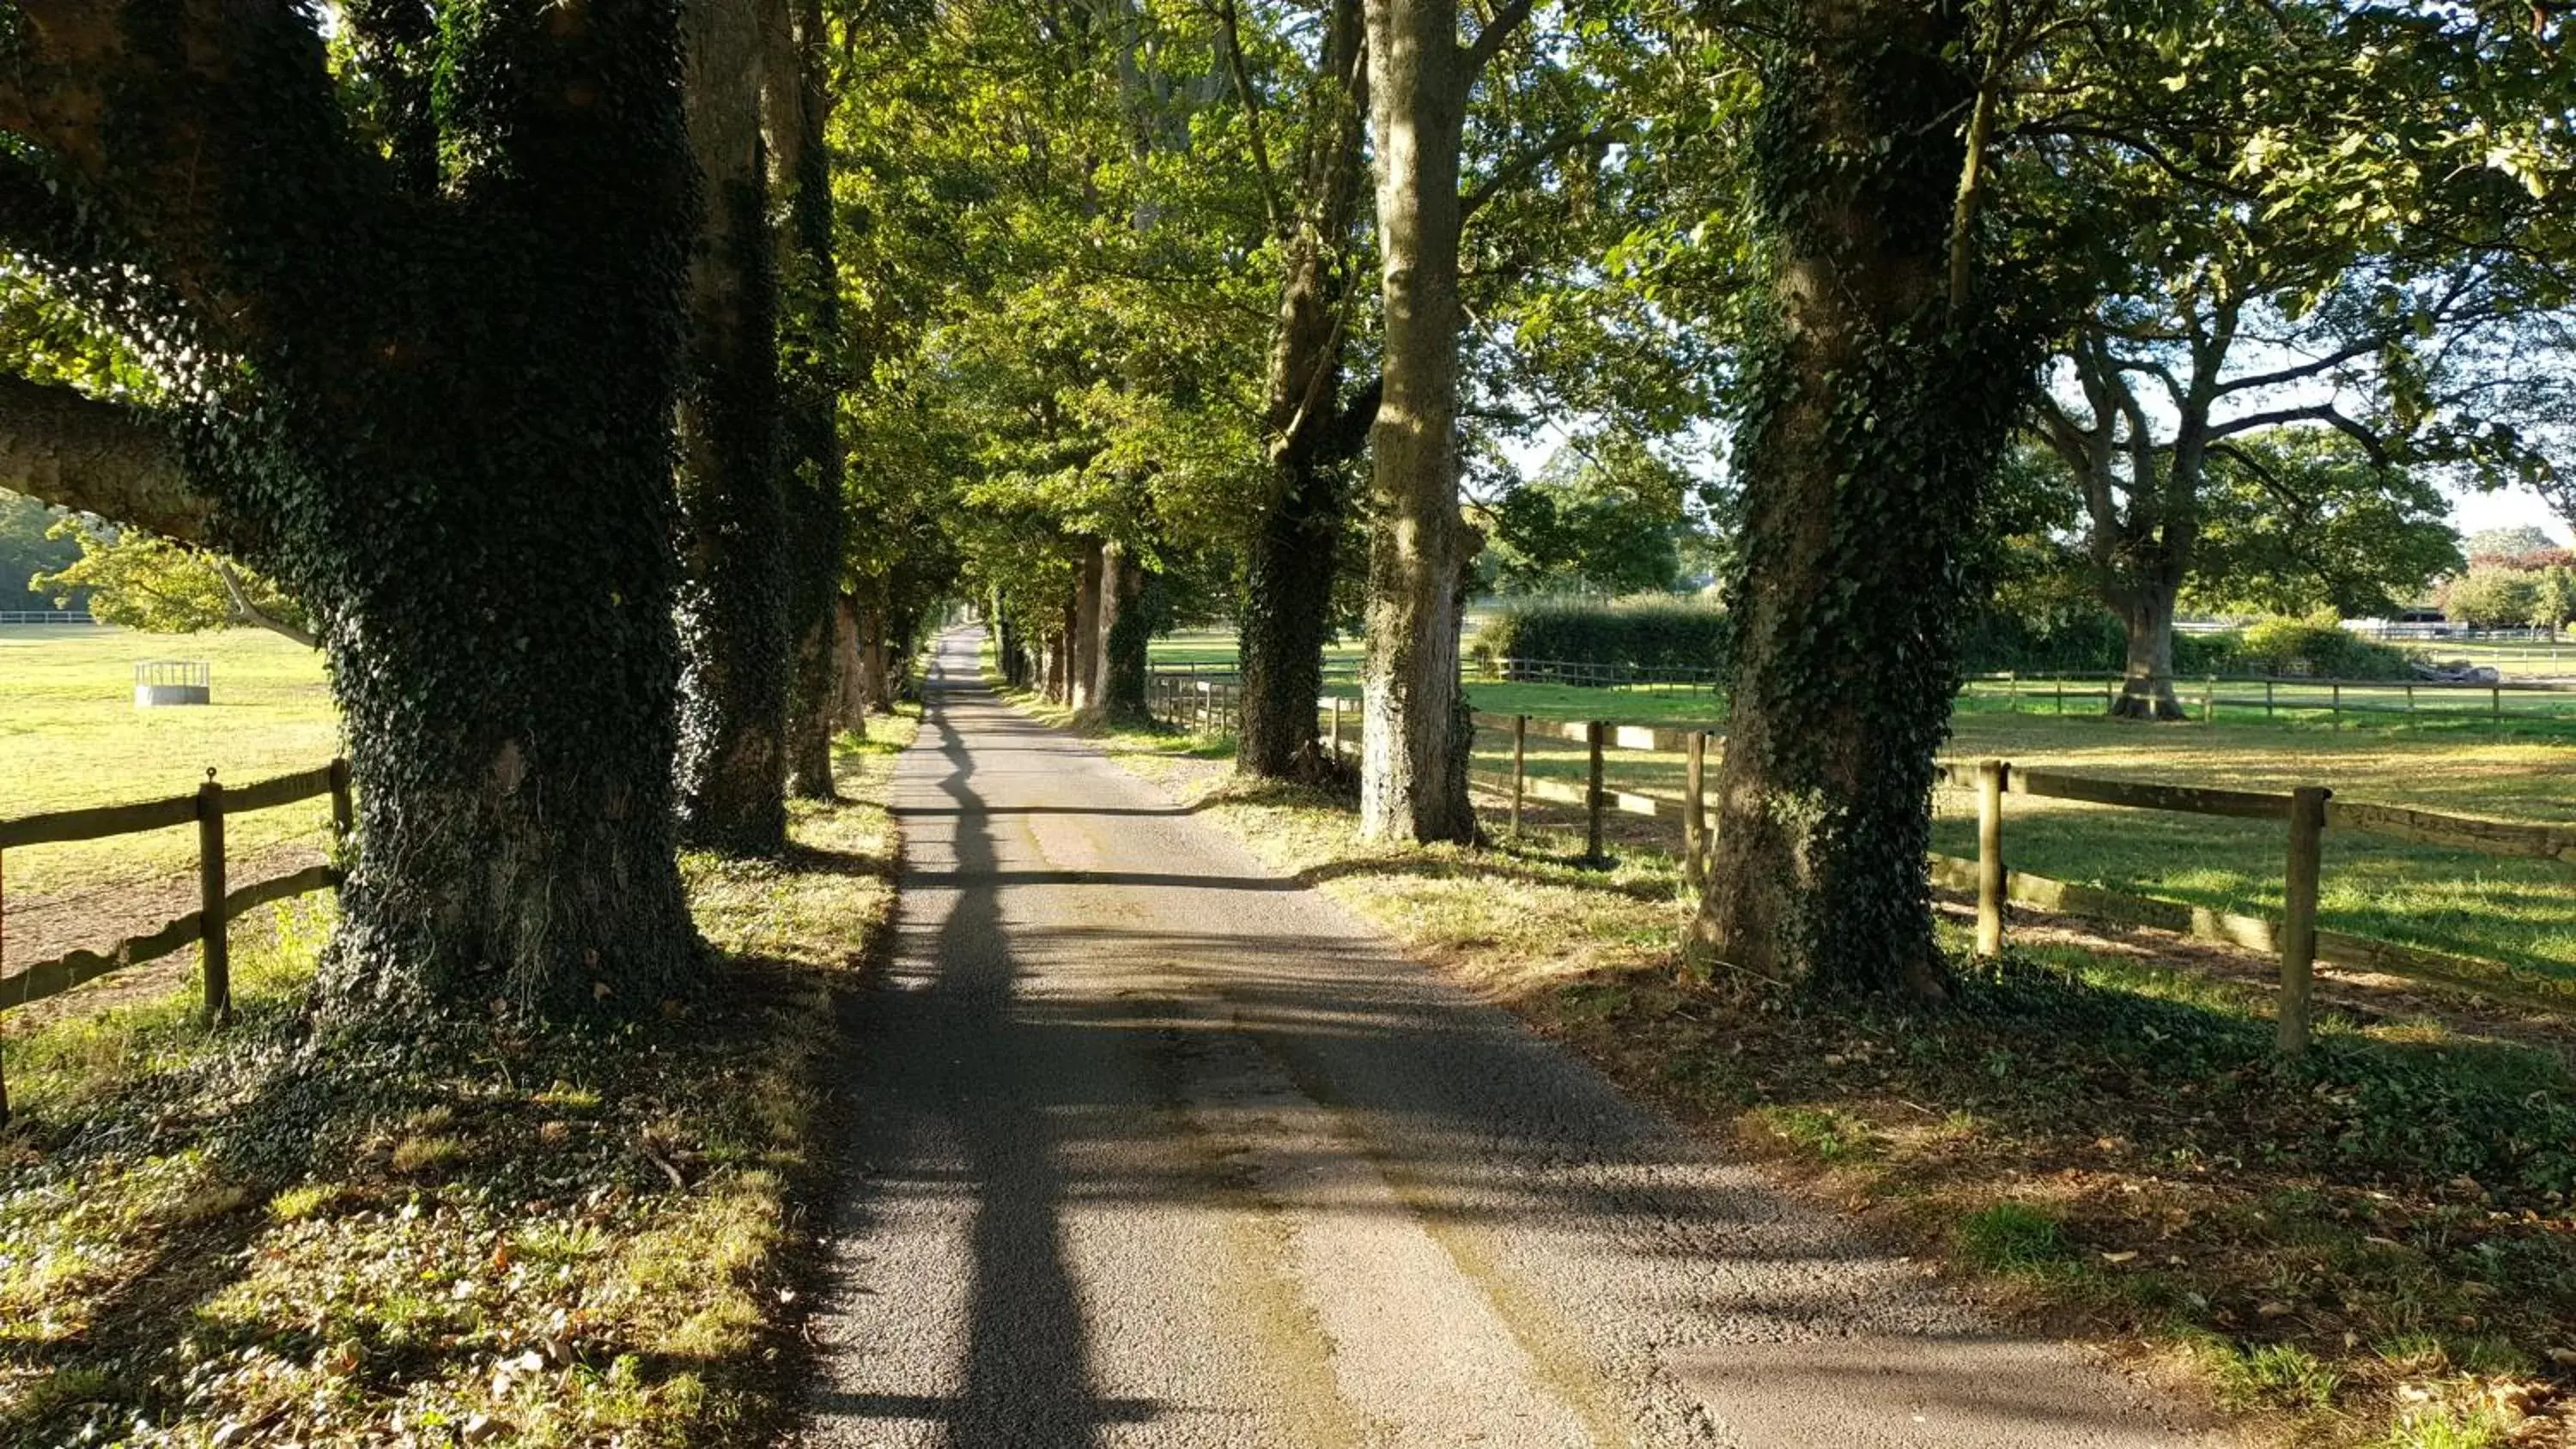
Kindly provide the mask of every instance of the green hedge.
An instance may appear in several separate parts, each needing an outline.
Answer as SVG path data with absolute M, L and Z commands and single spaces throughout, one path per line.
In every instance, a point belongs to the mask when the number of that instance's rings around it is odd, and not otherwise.
M 2408 650 L 2361 638 L 2328 619 L 2272 618 L 2240 630 L 2177 634 L 2173 645 L 2177 676 L 2278 674 L 2366 680 L 2407 678 L 2417 657 Z M 2106 610 L 2041 621 L 1994 615 L 1973 623 L 1966 637 L 1966 667 L 1970 672 L 2085 673 L 2120 671 L 2125 665 L 2125 640 L 2121 620 Z
M 1469 657 L 1484 671 L 1493 670 L 1501 659 L 1544 660 L 1658 669 L 1721 669 L 1724 665 L 1729 635 L 1728 618 L 1722 610 L 1708 604 L 1677 600 L 1606 603 L 1593 601 L 1536 601 L 1507 604 L 1487 619 L 1468 646 Z

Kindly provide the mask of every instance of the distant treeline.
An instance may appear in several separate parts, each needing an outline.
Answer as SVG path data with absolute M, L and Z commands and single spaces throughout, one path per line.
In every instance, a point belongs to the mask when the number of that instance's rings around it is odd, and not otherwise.
M 1722 609 L 1693 599 L 1548 600 L 1507 603 L 1488 617 L 1468 644 L 1469 659 L 1480 667 L 1504 659 L 1556 661 L 1637 669 L 1724 669 L 1730 637 L 1729 617 Z M 2177 634 L 2174 644 L 2177 675 L 2302 674 L 2348 679 L 2405 678 L 2418 656 L 2413 651 L 2358 637 L 2331 620 L 2279 618 L 2220 632 Z M 1973 622 L 1966 640 L 1965 663 L 1969 672 L 2106 672 L 2123 668 L 2126 648 L 2121 620 L 2107 610 L 2073 612 L 2045 621 L 1992 613 Z

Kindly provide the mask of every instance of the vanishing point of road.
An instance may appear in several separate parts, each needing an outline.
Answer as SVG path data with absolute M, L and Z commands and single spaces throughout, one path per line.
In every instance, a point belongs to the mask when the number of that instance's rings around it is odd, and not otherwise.
M 1081 741 L 1021 717 L 978 684 L 974 634 L 943 636 L 920 740 L 898 763 L 892 801 L 906 836 L 893 958 L 859 1004 L 843 1202 L 828 1230 L 828 1286 L 813 1323 L 818 1364 L 805 1438 L 808 1449 L 1468 1446 L 1724 1446 L 1741 1449 L 2139 1449 L 2205 1443 L 2133 1384 L 2061 1345 L 2003 1335 L 1911 1265 L 1875 1252 L 1829 1214 L 1797 1204 L 1493 1007 L 1402 956 L 1328 898 L 1262 866 L 1240 845 Z

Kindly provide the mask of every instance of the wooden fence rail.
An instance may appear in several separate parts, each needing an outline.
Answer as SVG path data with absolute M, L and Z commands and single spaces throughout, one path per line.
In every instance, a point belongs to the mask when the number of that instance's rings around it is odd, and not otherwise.
M 55 996 L 100 977 L 201 944 L 204 1015 L 209 1024 L 221 1024 L 231 1016 L 228 923 L 256 907 L 340 884 L 338 867 L 319 865 L 235 888 L 228 883 L 225 838 L 226 818 L 330 796 L 335 840 L 346 841 L 355 819 L 348 762 L 337 758 L 324 767 L 228 789 L 211 777 L 193 794 L 150 801 L 0 819 L 0 902 L 5 902 L 7 851 L 36 845 L 85 842 L 196 824 L 199 844 L 199 909 L 99 951 L 75 950 L 0 977 L 0 1012 Z M 0 1125 L 9 1119 L 5 1075 L 0 1076 Z
M 2012 904 L 2168 930 L 2190 937 L 2274 954 L 2280 961 L 2279 1041 L 2285 1053 L 2303 1051 L 2312 1029 L 2308 982 L 2315 962 L 2380 973 L 2559 1013 L 2576 1014 L 2576 984 L 2493 961 L 2324 929 L 2317 925 L 2323 839 L 2328 831 L 2360 832 L 2489 855 L 2576 862 L 2576 826 L 2483 820 L 2408 807 L 2336 800 L 2322 786 L 2263 792 L 2092 777 L 1986 760 L 1940 766 L 1942 781 L 1977 794 L 1979 855 L 1974 859 L 1935 854 L 1929 862 L 1934 885 L 1976 898 L 1978 951 L 2000 952 Z M 2007 865 L 2004 801 L 2010 795 L 2234 819 L 2279 821 L 2283 825 L 2284 907 L 2281 919 L 2233 913 L 2012 871 Z M 1587 860 L 1602 862 L 1604 821 L 1608 811 L 1680 820 L 1682 869 L 1695 884 L 1704 877 L 1708 831 L 1706 793 L 1709 750 L 1725 738 L 1717 728 L 1609 720 L 1580 721 L 1482 713 L 1472 715 L 1477 728 L 1509 735 L 1513 749 L 1510 772 L 1471 771 L 1470 780 L 1507 798 L 1511 828 L 1518 831 L 1528 798 L 1582 808 Z M 1188 727 L 1231 729 L 1241 687 L 1232 682 L 1161 675 L 1154 696 L 1157 717 Z M 1604 778 L 1608 750 L 1685 755 L 1685 782 L 1680 796 L 1614 790 Z M 1528 774 L 1528 742 L 1535 737 L 1585 745 L 1586 782 L 1579 787 Z M 1318 699 L 1318 739 L 1338 757 L 1358 752 L 1343 723 L 1360 702 L 1347 695 Z
M 2346 714 L 2380 714 L 2438 718 L 2485 718 L 2500 726 L 2510 718 L 2576 724 L 2576 709 L 2508 710 L 2507 699 L 2529 696 L 2563 696 L 2576 692 L 2576 684 L 2547 681 L 2362 680 L 2304 676 L 2208 675 L 2171 677 L 2177 703 L 2209 723 L 2219 708 L 2261 710 L 2267 720 L 2285 712 L 2323 711 L 2337 728 Z M 2105 710 L 2118 694 L 2125 676 L 2115 672 L 2057 671 L 2017 672 L 1971 674 L 1962 686 L 1961 698 L 1995 698 L 1999 692 L 2009 708 L 2018 712 L 2026 699 L 2064 714 L 2071 697 L 2091 708 L 2097 700 Z

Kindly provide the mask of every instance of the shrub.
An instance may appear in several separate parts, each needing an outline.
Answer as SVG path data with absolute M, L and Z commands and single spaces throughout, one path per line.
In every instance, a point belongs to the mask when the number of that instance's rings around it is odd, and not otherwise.
M 2441 604 L 2449 618 L 2476 627 L 2516 627 L 2529 623 L 2540 601 L 2540 578 L 2536 572 L 2494 567 L 2475 567 L 2446 586 Z
M 1969 672 L 2096 672 L 2121 669 L 2126 652 L 2122 622 L 2107 608 L 2073 609 L 2036 618 L 1994 611 L 1971 621 L 1962 638 L 1962 663 Z
M 1724 669 L 1730 626 L 1724 611 L 1698 601 L 1655 599 L 1618 602 L 1551 600 L 1509 604 L 1501 608 L 1479 629 L 1467 652 L 1478 665 L 1490 672 L 1501 659 L 1545 660 L 1642 668 Z
M 2174 640 L 2175 675 L 2298 674 L 2350 679 L 2394 679 L 2408 676 L 2414 657 L 2409 651 L 2357 637 L 2327 615 L 2306 619 L 2278 618 L 2263 620 L 2243 630 L 2177 634 Z M 2121 620 L 2107 610 L 2036 621 L 1994 615 L 1973 624 L 1967 634 L 1965 666 L 1970 672 L 2015 671 L 2036 673 L 2117 671 L 2125 665 L 2125 638 Z
M 2339 679 L 2397 679 L 2409 676 L 2414 656 L 2407 650 L 2358 637 L 2327 615 L 2305 619 L 2277 618 L 2263 620 L 2243 631 L 2237 653 L 2244 672 L 2284 674 L 2303 673 Z

